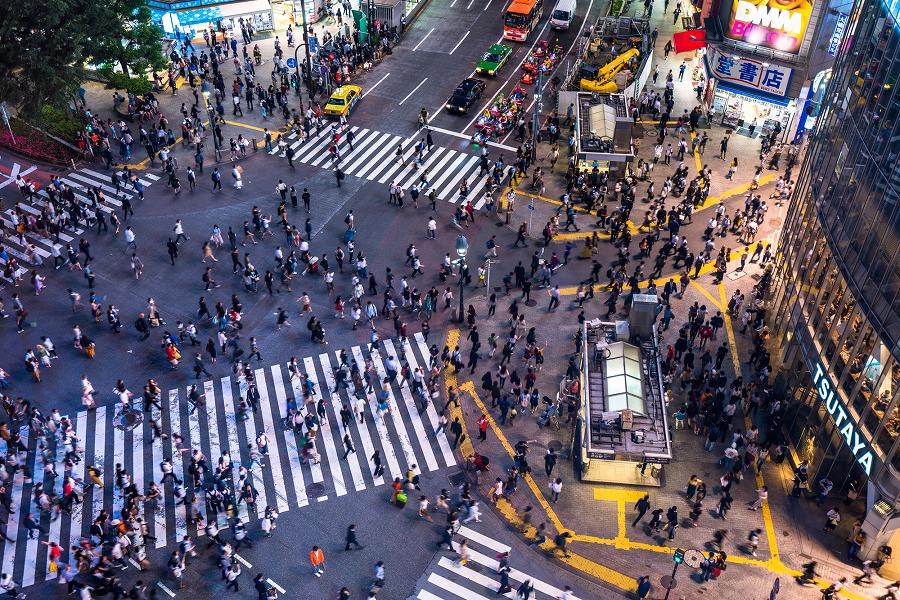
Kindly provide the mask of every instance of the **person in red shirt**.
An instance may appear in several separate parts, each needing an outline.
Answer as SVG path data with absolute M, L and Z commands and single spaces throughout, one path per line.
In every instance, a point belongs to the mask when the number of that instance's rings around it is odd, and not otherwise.
M 488 421 L 485 415 L 483 413 L 479 418 L 477 422 L 479 427 L 479 440 L 486 441 L 487 437 L 487 433 Z

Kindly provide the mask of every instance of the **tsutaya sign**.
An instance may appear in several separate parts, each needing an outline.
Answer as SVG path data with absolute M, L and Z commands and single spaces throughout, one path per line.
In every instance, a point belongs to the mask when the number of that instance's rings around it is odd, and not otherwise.
M 823 366 L 818 361 L 812 375 L 813 383 L 819 397 L 824 403 L 826 410 L 833 420 L 835 427 L 846 442 L 849 449 L 868 477 L 870 474 L 873 458 L 869 443 L 859 430 L 858 426 L 852 420 L 845 406 L 841 401 L 834 385 L 827 375 Z
M 800 46 L 810 19 L 812 4 L 811 0 L 734 0 L 730 20 L 725 35 L 732 39 L 745 41 L 754 45 L 795 54 L 799 52 Z

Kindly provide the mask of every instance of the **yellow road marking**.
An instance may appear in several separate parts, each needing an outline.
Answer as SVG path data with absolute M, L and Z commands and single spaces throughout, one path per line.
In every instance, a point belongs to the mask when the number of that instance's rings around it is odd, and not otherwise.
M 228 125 L 244 128 L 261 132 L 265 132 L 266 129 L 255 126 L 247 124 L 225 120 L 223 118 L 222 122 Z M 274 129 L 269 129 L 269 132 L 276 133 L 282 130 L 279 127 Z
M 579 555 L 570 552 L 570 557 L 558 557 L 562 561 L 579 570 L 629 592 L 635 592 L 637 588 L 636 580 L 632 577 L 618 572 Z M 460 389 L 468 392 L 478 407 L 487 418 L 490 426 L 508 454 L 512 457 L 515 453 L 513 448 L 487 408 L 479 396 L 472 381 L 460 384 Z M 563 525 L 533 478 L 529 473 L 522 476 L 547 515 L 548 519 L 559 532 L 571 530 Z M 505 502 L 497 504 L 501 513 L 515 524 L 522 525 L 512 506 Z M 450 340 L 448 335 L 448 344 Z
M 468 434 L 464 416 L 460 406 L 450 405 L 450 412 L 449 423 L 452 423 L 457 417 L 462 427 L 464 437 L 459 444 L 459 448 L 463 461 L 474 453 L 474 449 L 470 435 Z M 444 368 L 445 396 L 449 396 L 448 389 L 451 385 L 456 388 L 457 398 L 460 398 L 460 388 L 455 373 L 450 371 L 451 367 Z M 446 344 L 448 347 L 453 348 L 457 346 L 459 341 L 460 333 L 458 329 L 453 329 L 448 332 Z
M 613 501 L 636 502 L 645 496 L 646 492 L 640 491 L 616 489 L 604 488 L 597 488 L 595 487 L 593 491 L 594 499 L 601 501 Z
M 692 279 L 690 283 L 697 289 L 717 308 L 724 311 L 722 307 L 718 301 L 703 287 L 695 280 Z

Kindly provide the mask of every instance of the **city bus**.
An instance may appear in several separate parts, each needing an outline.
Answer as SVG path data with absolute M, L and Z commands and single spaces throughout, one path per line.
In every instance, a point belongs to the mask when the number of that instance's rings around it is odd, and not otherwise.
M 504 18 L 504 33 L 503 35 L 504 39 L 525 42 L 532 29 L 536 28 L 542 16 L 543 4 L 543 0 L 513 0 L 507 9 Z

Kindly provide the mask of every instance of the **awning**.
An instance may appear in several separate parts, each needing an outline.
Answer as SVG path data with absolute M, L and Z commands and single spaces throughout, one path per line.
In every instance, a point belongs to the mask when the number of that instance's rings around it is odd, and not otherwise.
M 760 91 L 756 91 L 740 86 L 734 86 L 717 79 L 716 89 L 736 94 L 755 101 L 762 102 L 786 108 L 793 99 L 778 96 Z
M 258 13 L 267 12 L 271 13 L 272 9 L 268 0 L 246 0 L 248 1 L 234 2 L 220 5 L 221 13 L 224 18 L 244 16 Z
M 698 49 L 707 47 L 707 38 L 705 30 L 699 29 L 674 33 L 672 39 L 676 55 L 680 53 L 693 51 Z

